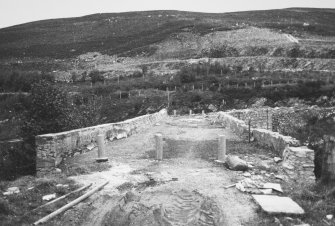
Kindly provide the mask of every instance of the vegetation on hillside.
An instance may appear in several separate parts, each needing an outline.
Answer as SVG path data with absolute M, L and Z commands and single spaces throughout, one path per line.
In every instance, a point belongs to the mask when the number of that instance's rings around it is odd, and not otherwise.
M 204 35 L 214 30 L 218 31 L 236 29 L 247 25 L 275 29 L 296 35 L 305 34 L 313 34 L 335 36 L 335 26 L 333 22 L 335 18 L 335 11 L 331 9 L 289 9 L 228 13 L 218 14 L 172 11 L 155 11 L 105 14 L 98 14 L 75 18 L 47 20 L 29 23 L 6 28 L 0 30 L 1 58 L 10 57 L 24 57 L 31 56 L 65 58 L 76 56 L 84 53 L 96 51 L 112 55 L 124 53 L 140 48 L 144 50 L 152 44 L 163 40 L 175 33 L 187 31 Z M 309 22 L 308 27 L 302 25 Z

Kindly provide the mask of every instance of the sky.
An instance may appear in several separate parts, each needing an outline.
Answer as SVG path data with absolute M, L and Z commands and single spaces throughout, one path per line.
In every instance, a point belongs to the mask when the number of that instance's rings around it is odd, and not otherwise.
M 114 0 L 0 0 L 0 28 L 6 27 L 23 23 L 46 19 L 72 17 L 82 16 L 96 13 L 115 12 L 140 11 L 151 10 L 177 10 L 203 12 L 211 12 L 216 13 L 240 11 L 274 9 L 294 7 L 332 8 L 335 8 L 335 0 L 200 0 Z

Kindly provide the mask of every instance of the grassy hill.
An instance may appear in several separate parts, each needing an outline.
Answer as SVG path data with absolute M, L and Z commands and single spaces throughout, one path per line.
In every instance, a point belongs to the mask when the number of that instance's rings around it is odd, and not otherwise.
M 154 45 L 170 38 L 174 35 L 185 32 L 202 37 L 213 32 L 235 30 L 251 26 L 255 27 L 272 29 L 292 34 L 299 37 L 309 38 L 316 35 L 320 36 L 335 36 L 335 9 L 290 8 L 290 9 L 228 13 L 217 14 L 175 11 L 155 11 L 120 13 L 96 14 L 77 18 L 57 19 L 33 22 L 0 29 L 0 58 L 19 57 L 40 57 L 67 58 L 80 55 L 84 53 L 97 51 L 106 54 L 134 54 L 144 52 L 151 54 L 157 50 Z M 302 26 L 307 22 L 310 26 Z

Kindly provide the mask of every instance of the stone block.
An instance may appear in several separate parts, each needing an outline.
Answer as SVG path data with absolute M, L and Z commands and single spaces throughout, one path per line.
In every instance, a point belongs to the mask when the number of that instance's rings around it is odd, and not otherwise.
M 244 171 L 248 170 L 248 166 L 247 162 L 241 159 L 237 156 L 228 155 L 226 160 L 227 166 L 228 164 L 229 169 L 239 171 Z
M 268 195 L 253 195 L 254 200 L 259 204 L 264 211 L 270 214 L 288 214 L 301 215 L 305 213 L 303 209 L 295 202 L 290 198 L 288 197 L 283 197 Z

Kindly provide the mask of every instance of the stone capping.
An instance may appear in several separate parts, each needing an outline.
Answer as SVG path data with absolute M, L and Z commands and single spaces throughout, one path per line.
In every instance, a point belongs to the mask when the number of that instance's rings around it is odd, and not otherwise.
M 144 129 L 149 127 L 169 116 L 166 109 L 163 109 L 156 113 L 141 116 L 123 121 L 123 122 L 103 124 L 95 126 L 78 129 L 57 133 L 39 135 L 35 137 L 36 151 L 36 169 L 39 176 L 54 170 L 63 160 L 65 158 L 84 153 L 93 149 L 97 144 L 97 135 L 101 134 L 105 134 L 105 140 L 109 141 L 125 138 L 139 132 Z

